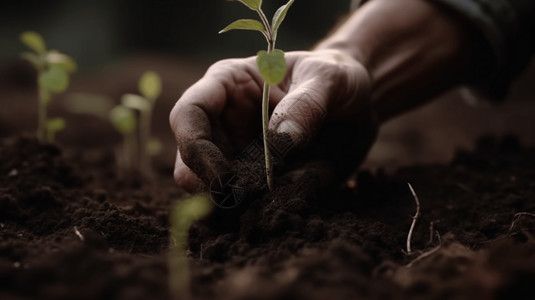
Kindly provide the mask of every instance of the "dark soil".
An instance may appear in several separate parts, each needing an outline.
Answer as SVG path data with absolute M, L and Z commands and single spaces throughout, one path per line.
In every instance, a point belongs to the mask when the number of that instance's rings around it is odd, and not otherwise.
M 191 226 L 189 238 L 190 287 L 192 299 L 534 299 L 535 290 L 535 150 L 522 147 L 513 136 L 504 139 L 482 138 L 474 152 L 459 151 L 450 164 L 409 166 L 391 174 L 363 170 L 358 175 L 358 187 L 354 190 L 346 188 L 328 188 L 332 176 L 323 163 L 313 162 L 289 172 L 292 167 L 278 167 L 275 190 L 264 194 L 263 174 L 250 174 L 251 166 L 242 161 L 234 166 L 248 192 L 247 199 L 235 210 L 216 209 L 212 215 Z M 0 122 L 0 293 L 1 299 L 170 299 L 168 257 L 170 250 L 169 213 L 173 205 L 187 194 L 172 180 L 172 161 L 155 160 L 155 178 L 151 181 L 125 181 L 116 168 L 114 145 L 121 139 L 109 132 L 110 124 L 89 118 L 71 125 L 59 138 L 62 146 L 41 144 L 33 138 L 20 136 L 21 130 L 33 130 L 33 124 L 23 122 L 34 118 L 21 113 L 33 110 L 33 92 L 8 93 Z M 416 205 L 407 183 L 413 186 L 421 203 L 421 212 L 411 242 L 413 253 L 406 255 L 406 242 Z M 171 137 L 164 144 L 171 158 L 175 150 L 165 117 L 155 118 L 155 131 Z M 129 70 L 113 77 L 135 83 L 135 74 Z M 34 84 L 31 80 L 21 80 L 15 89 L 23 90 Z M 161 116 L 167 114 L 172 104 L 172 100 L 159 107 Z M 114 91 L 114 96 L 131 91 L 131 87 Z
M 535 212 L 535 151 L 521 148 L 513 137 L 499 142 L 491 139 L 482 140 L 476 153 L 459 152 L 455 161 L 448 165 L 420 166 L 403 169 L 394 175 L 360 173 L 358 193 L 347 190 L 325 190 L 320 183 L 319 172 L 312 164 L 305 172 L 288 173 L 277 179 L 278 187 L 268 196 L 249 202 L 240 214 L 220 210 L 190 229 L 191 288 L 194 299 L 519 299 L 531 299 L 535 282 L 535 217 L 526 214 L 513 218 L 517 212 Z M 55 146 L 40 144 L 32 138 L 3 139 L 0 145 L 0 299 L 169 299 L 167 256 L 168 248 L 168 213 L 172 203 L 183 195 L 165 172 L 159 172 L 159 183 L 131 185 L 121 181 L 115 174 L 112 155 L 104 151 L 99 155 L 82 155 L 63 151 Z M 412 184 L 421 201 L 421 217 L 418 221 L 412 243 L 415 254 L 404 255 L 407 234 L 415 209 L 415 203 L 406 183 Z

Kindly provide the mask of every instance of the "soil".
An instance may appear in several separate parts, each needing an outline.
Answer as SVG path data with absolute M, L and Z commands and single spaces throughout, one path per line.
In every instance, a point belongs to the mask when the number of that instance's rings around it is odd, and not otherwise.
M 483 137 L 474 151 L 458 151 L 451 163 L 408 166 L 391 173 L 362 171 L 357 174 L 358 188 L 326 188 L 324 167 L 321 163 L 312 163 L 297 171 L 279 173 L 272 193 L 252 192 L 239 208 L 234 210 L 215 209 L 213 214 L 190 227 L 188 255 L 191 299 L 534 299 L 535 287 L 535 150 L 522 146 L 514 135 L 505 138 Z M 151 181 L 126 182 L 116 168 L 114 144 L 118 137 L 98 131 L 103 143 L 92 147 L 87 142 L 81 146 L 42 144 L 32 137 L 19 134 L 17 126 L 0 124 L 0 299 L 172 299 L 169 287 L 170 213 L 172 206 L 186 195 L 172 180 L 172 163 L 155 160 L 155 178 Z M 406 253 L 407 236 L 416 210 L 416 202 L 406 183 L 411 183 L 422 207 L 411 240 L 412 253 Z M 93 119 L 91 126 L 107 128 Z M 67 131 L 63 137 L 74 136 Z

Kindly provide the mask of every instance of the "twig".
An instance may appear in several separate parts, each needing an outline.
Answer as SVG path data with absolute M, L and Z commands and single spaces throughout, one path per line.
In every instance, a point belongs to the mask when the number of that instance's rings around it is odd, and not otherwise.
M 414 190 L 411 184 L 409 183 L 408 182 L 409 189 L 410 189 L 416 203 L 416 211 L 415 215 L 411 218 L 413 219 L 407 238 L 407 255 L 411 255 L 412 253 L 411 245 L 412 235 L 417 221 L 420 215 L 420 202 L 417 195 Z
M 517 213 L 513 216 L 513 220 L 509 229 L 508 232 L 511 232 L 514 227 L 517 220 L 522 216 L 528 216 L 535 217 L 535 214 L 526 212 L 519 212 L 521 213 Z
M 74 226 L 74 232 L 77 236 L 82 242 L 86 240 L 85 239 L 84 237 L 77 228 L 78 227 Z

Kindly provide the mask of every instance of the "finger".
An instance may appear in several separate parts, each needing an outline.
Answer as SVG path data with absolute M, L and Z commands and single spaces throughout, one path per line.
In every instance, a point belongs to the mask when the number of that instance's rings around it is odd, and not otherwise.
M 174 173 L 174 177 L 175 181 L 179 186 L 183 187 L 186 191 L 191 193 L 197 191 L 201 189 L 203 185 L 202 181 L 199 178 L 183 161 L 180 154 L 180 150 L 177 150 L 177 154 L 175 164 Z
M 177 174 L 179 181 L 183 182 L 187 185 L 191 185 L 194 178 L 187 169 L 196 174 L 196 176 L 206 184 L 208 184 L 221 173 L 228 172 L 228 164 L 222 152 L 212 141 L 212 120 L 216 120 L 220 114 L 221 107 L 225 105 L 225 98 L 226 93 L 223 86 L 212 80 L 205 79 L 200 81 L 185 92 L 173 109 L 170 116 L 170 123 L 176 139 L 178 147 L 177 161 L 175 164 L 175 174 Z
M 281 100 L 274 110 L 269 125 L 270 129 L 277 133 L 285 133 L 289 135 L 292 141 L 292 145 L 286 145 L 284 151 L 288 152 L 299 148 L 305 145 L 310 141 L 326 118 L 327 113 L 328 89 L 321 87 L 322 83 L 315 79 L 311 79 L 291 89 L 289 93 Z

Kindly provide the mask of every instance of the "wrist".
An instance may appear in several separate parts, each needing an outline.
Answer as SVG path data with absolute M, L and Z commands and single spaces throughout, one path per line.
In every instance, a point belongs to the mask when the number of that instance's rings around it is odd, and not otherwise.
M 383 122 L 428 100 L 459 83 L 465 82 L 470 73 L 470 52 L 471 42 L 467 35 L 466 24 L 462 24 L 441 7 L 423 0 L 374 0 L 367 3 L 351 15 L 349 19 L 330 36 L 319 44 L 315 49 L 337 49 L 346 53 L 361 63 L 366 69 L 370 77 L 372 88 L 370 97 L 379 121 Z

